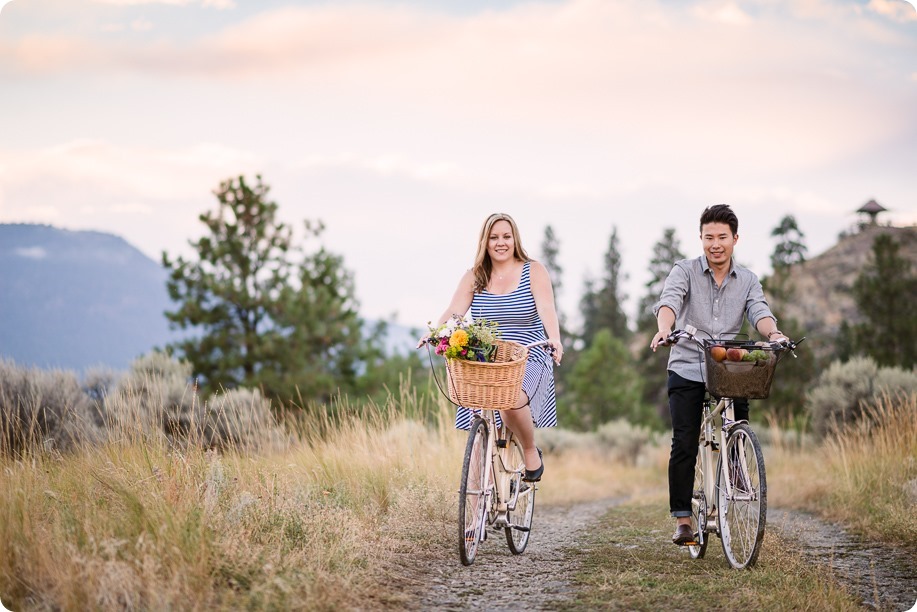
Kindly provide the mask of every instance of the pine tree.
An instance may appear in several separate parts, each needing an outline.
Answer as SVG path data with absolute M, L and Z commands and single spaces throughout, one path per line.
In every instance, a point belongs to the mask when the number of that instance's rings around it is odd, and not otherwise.
M 889 234 L 880 234 L 874 239 L 872 258 L 855 281 L 853 288 L 853 294 L 859 310 L 866 321 L 855 326 L 853 336 L 855 346 L 858 351 L 874 358 L 880 366 L 898 366 L 908 369 L 913 367 L 917 361 L 917 319 L 909 309 L 917 302 L 917 276 L 912 269 L 912 262 L 899 255 L 900 245 Z
M 257 183 L 251 187 L 242 176 L 222 182 L 215 192 L 219 208 L 199 216 L 209 233 L 191 244 L 197 257 L 172 259 L 164 251 L 162 263 L 171 272 L 166 287 L 178 309 L 165 313 L 173 327 L 189 331 L 189 336 L 169 346 L 191 363 L 205 392 L 242 387 L 260 387 L 270 397 L 285 399 L 323 399 L 354 380 L 359 353 L 360 325 L 351 274 L 344 269 L 342 259 L 322 249 L 310 254 L 292 244 L 292 230 L 277 219 L 278 204 L 268 200 L 269 187 L 257 176 Z M 310 237 L 318 237 L 324 227 L 306 222 Z
M 541 245 L 542 261 L 549 274 L 552 284 L 556 305 L 563 285 L 562 280 L 563 269 L 558 262 L 559 248 L 559 241 L 551 225 L 545 227 L 543 239 Z M 561 337 L 566 339 L 568 335 L 566 332 L 566 317 L 558 306 L 557 312 L 561 330 Z
M 627 296 L 620 291 L 620 284 L 627 276 L 621 272 L 621 258 L 616 226 L 610 237 L 608 249 L 604 256 L 603 275 L 599 287 L 593 279 L 587 279 L 584 293 L 580 306 L 583 319 L 583 329 L 581 337 L 585 345 L 589 345 L 600 329 L 607 328 L 618 338 L 626 339 L 631 335 L 627 325 L 627 318 L 621 306 Z
M 686 258 L 680 247 L 680 243 L 675 233 L 675 228 L 666 228 L 663 233 L 663 237 L 654 245 L 648 270 L 651 278 L 645 283 L 646 293 L 639 303 L 637 316 L 638 330 L 645 332 L 651 330 L 655 333 L 656 329 L 656 319 L 651 309 L 658 300 L 662 292 L 665 281 L 675 262 Z
M 777 237 L 778 242 L 770 259 L 773 271 L 772 275 L 763 283 L 767 292 L 776 300 L 781 301 L 790 300 L 793 290 L 789 278 L 789 272 L 792 266 L 804 262 L 807 248 L 804 242 L 804 234 L 799 228 L 793 215 L 785 215 L 771 233 L 771 237 Z
M 644 404 L 653 408 L 653 412 L 658 418 L 657 424 L 667 424 L 670 420 L 667 397 L 667 365 L 669 350 L 661 349 L 654 352 L 648 348 L 651 339 L 657 330 L 656 320 L 651 307 L 659 300 L 667 277 L 676 262 L 685 258 L 674 228 L 665 228 L 661 239 L 654 244 L 649 266 L 650 278 L 645 284 L 646 293 L 639 303 L 637 317 L 641 351 L 638 356 L 637 368 L 644 382 L 642 399 Z
M 633 422 L 646 423 L 651 417 L 641 403 L 642 382 L 633 365 L 631 357 L 625 344 L 619 337 L 613 336 L 608 327 L 599 330 L 589 347 L 583 351 L 570 373 L 568 388 L 563 404 L 559 406 L 559 418 L 563 426 L 584 430 L 593 429 L 606 422 L 618 418 L 625 418 Z

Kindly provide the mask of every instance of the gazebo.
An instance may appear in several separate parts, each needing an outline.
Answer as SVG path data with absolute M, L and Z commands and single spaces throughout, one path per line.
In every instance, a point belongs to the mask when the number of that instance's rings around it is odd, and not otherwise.
M 869 224 L 873 225 L 877 225 L 877 215 L 882 212 L 887 211 L 887 209 L 878 203 L 872 198 L 855 212 L 868 214 L 870 218 Z

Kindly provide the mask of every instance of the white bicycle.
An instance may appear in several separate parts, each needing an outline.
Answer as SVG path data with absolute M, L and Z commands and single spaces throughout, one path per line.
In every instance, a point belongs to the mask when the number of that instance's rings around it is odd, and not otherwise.
M 746 421 L 735 421 L 733 398 L 763 399 L 767 397 L 776 366 L 784 354 L 791 354 L 802 340 L 767 343 L 756 343 L 746 340 L 698 339 L 696 329 L 688 325 L 687 330 L 674 330 L 662 344 L 671 345 L 684 337 L 698 344 L 703 351 L 706 370 L 707 395 L 705 399 L 692 497 L 692 514 L 691 519 L 694 541 L 687 544 L 691 557 L 697 560 L 705 555 L 710 533 L 719 536 L 725 556 L 732 567 L 737 569 L 750 568 L 755 564 L 763 542 L 766 524 L 767 488 L 764 456 L 757 436 Z M 763 358 L 752 361 L 730 361 L 710 356 L 713 347 L 746 351 L 761 351 Z

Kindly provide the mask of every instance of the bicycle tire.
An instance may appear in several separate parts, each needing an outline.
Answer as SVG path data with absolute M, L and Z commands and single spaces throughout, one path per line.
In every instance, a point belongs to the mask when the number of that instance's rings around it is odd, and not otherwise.
M 720 538 L 724 553 L 730 565 L 738 570 L 754 567 L 762 546 L 766 524 L 767 495 L 766 476 L 763 453 L 756 435 L 746 423 L 740 423 L 732 426 L 722 450 L 717 471 L 717 503 Z M 729 476 L 732 495 L 727 490 L 723 479 Z M 728 469 L 722 469 L 725 460 Z
M 687 545 L 691 559 L 702 559 L 705 555 L 708 542 L 706 527 L 708 507 L 706 498 L 704 476 L 704 468 L 701 454 L 705 452 L 703 435 L 700 440 L 699 451 L 695 466 L 695 473 L 692 496 L 692 505 L 691 528 L 696 535 L 695 544 Z
M 512 437 L 509 442 L 508 463 L 505 467 L 512 472 L 509 485 L 511 501 L 515 497 L 515 504 L 508 512 L 509 526 L 505 528 L 505 533 L 508 547 L 513 554 L 518 555 L 523 553 L 529 541 L 534 510 L 536 485 L 532 482 L 526 482 L 522 480 L 525 468 L 523 450 L 516 438 Z
M 484 516 L 486 512 L 487 498 L 485 487 L 486 452 L 489 434 L 487 424 L 483 419 L 476 417 L 472 422 L 469 430 L 463 462 L 459 491 L 458 521 L 459 551 L 462 564 L 467 566 L 473 563 L 484 532 Z

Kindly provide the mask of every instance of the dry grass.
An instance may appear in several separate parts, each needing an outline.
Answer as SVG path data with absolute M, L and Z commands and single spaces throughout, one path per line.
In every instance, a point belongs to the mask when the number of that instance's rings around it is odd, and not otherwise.
M 67 454 L 35 450 L 2 459 L 0 519 L 0 599 L 14 609 L 321 609 L 398 607 L 405 602 L 410 564 L 422 559 L 432 537 L 443 537 L 455 522 L 457 481 L 466 434 L 452 430 L 452 412 L 445 406 L 419 405 L 418 397 L 403 393 L 384 406 L 349 407 L 345 399 L 333 408 L 294 423 L 285 439 L 278 442 L 278 425 L 261 420 L 245 423 L 247 441 L 261 436 L 266 442 L 257 453 L 248 444 L 207 451 L 206 438 L 179 443 L 149 427 L 145 419 L 125 407 L 128 417 L 107 423 L 106 444 L 86 444 Z M 546 480 L 542 500 L 567 502 L 623 493 L 639 487 L 648 468 L 608 465 L 594 452 L 570 450 L 546 457 L 552 478 Z
M 672 546 L 668 541 L 671 525 L 662 496 L 648 504 L 624 506 L 612 509 L 592 532 L 589 541 L 580 543 L 570 553 L 580 558 L 582 570 L 577 577 L 578 589 L 574 601 L 559 605 L 559 609 L 574 610 L 744 610 L 860 610 L 856 600 L 834 581 L 828 569 L 811 565 L 772 533 L 768 533 L 765 551 L 752 571 L 737 571 L 728 566 L 717 539 L 712 540 L 703 559 L 691 561 L 686 549 Z
M 863 419 L 854 426 L 831 434 L 821 446 L 799 448 L 778 445 L 767 450 L 769 487 L 772 503 L 812 511 L 875 538 L 912 547 L 917 546 L 917 523 L 914 519 L 914 510 L 917 505 L 917 393 L 906 396 L 883 397 L 875 407 L 867 410 Z
M 427 557 L 431 538 L 448 538 L 456 517 L 456 487 L 466 435 L 452 429 L 452 411 L 443 403 L 436 406 L 403 391 L 383 406 L 350 407 L 344 398 L 329 411 L 314 412 L 283 427 L 264 418 L 218 421 L 239 424 L 245 435 L 226 435 L 224 440 L 248 440 L 209 451 L 206 437 L 181 443 L 146 425 L 139 415 L 107 424 L 106 443 L 81 445 L 72 454 L 36 449 L 0 460 L 0 583 L 0 599 L 14 609 L 308 609 L 399 608 L 411 597 L 414 568 Z M 821 450 L 803 450 L 791 445 L 767 449 L 768 471 L 778 503 L 807 507 L 842 520 L 881 520 L 887 529 L 908 533 L 906 485 L 915 479 L 915 399 L 901 404 L 883 403 L 871 423 L 840 437 Z M 537 438 L 546 451 L 546 475 L 539 492 L 541 503 L 568 503 L 605 497 L 653 498 L 654 525 L 670 523 L 663 515 L 667 443 L 619 424 L 596 434 L 540 431 Z M 835 514 L 852 507 L 850 518 Z

